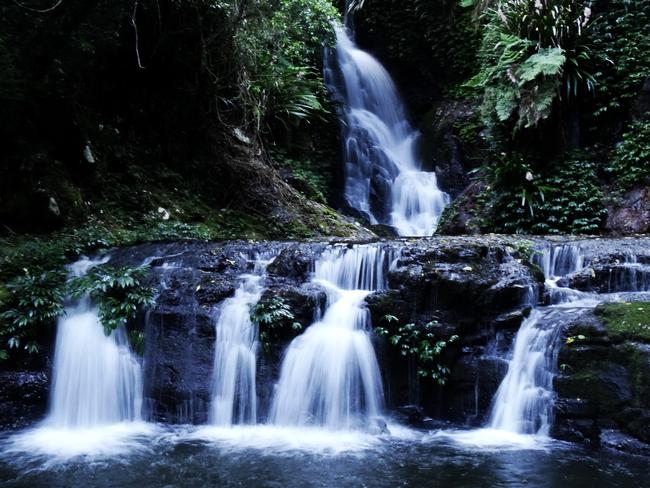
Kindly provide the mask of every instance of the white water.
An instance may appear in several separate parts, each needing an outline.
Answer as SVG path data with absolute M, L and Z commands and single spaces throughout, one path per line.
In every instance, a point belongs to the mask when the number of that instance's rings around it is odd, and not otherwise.
M 130 350 L 124 330 L 119 329 L 107 336 L 100 321 L 98 310 L 87 296 L 66 308 L 65 314 L 58 322 L 53 369 L 53 382 L 51 398 L 51 409 L 46 421 L 49 426 L 72 429 L 95 427 L 140 419 L 142 396 L 142 375 L 140 365 Z M 107 262 L 83 259 L 69 267 L 75 276 L 82 276 L 93 266 Z
M 435 173 L 421 171 L 421 164 L 416 155 L 416 145 L 419 135 L 409 124 L 395 85 L 389 74 L 375 58 L 358 48 L 350 38 L 344 27 L 336 27 L 337 38 L 335 63 L 338 69 L 328 68 L 326 74 L 328 84 L 344 101 L 342 120 L 345 164 L 345 197 L 348 204 L 366 216 L 372 224 L 380 223 L 392 225 L 401 236 L 428 236 L 433 234 L 445 205 L 450 201 L 448 195 L 439 189 Z M 340 73 L 342 79 L 338 83 L 332 80 L 335 72 Z
M 489 428 L 519 434 L 534 434 L 547 437 L 552 421 L 553 395 L 553 381 L 555 366 L 554 344 L 558 331 L 553 324 L 544 324 L 543 318 L 549 314 L 548 310 L 544 312 L 539 309 L 533 309 L 530 314 L 523 322 L 514 340 L 512 355 L 507 374 L 500 385 L 493 401 Z M 584 261 L 580 248 L 575 245 L 562 245 L 545 248 L 537 261 L 544 270 L 546 288 L 550 291 L 552 303 L 562 303 L 578 299 L 583 294 L 568 288 L 559 287 L 557 283 L 562 277 L 582 269 Z
M 12 437 L 7 451 L 46 455 L 56 459 L 66 459 L 80 455 L 112 455 L 139 448 L 138 438 L 154 431 L 153 427 L 141 421 L 142 389 L 142 374 L 140 364 L 130 350 L 124 330 L 118 329 L 109 336 L 105 335 L 98 311 L 87 296 L 66 307 L 64 316 L 58 321 L 53 368 L 52 390 L 50 400 L 50 410 L 45 420 L 35 428 L 24 431 Z M 84 258 L 69 267 L 72 276 L 83 276 L 92 267 L 104 263 L 109 260 L 94 261 Z
M 256 261 L 254 273 L 242 275 L 241 283 L 234 296 L 225 300 L 221 306 L 216 324 L 215 354 L 212 387 L 212 400 L 208 419 L 212 425 L 229 426 L 235 424 L 254 424 L 257 419 L 256 374 L 256 358 L 258 339 L 257 327 L 250 321 L 251 308 L 261 299 L 263 274 L 269 261 L 260 258 Z
M 370 318 L 364 300 L 371 291 L 385 287 L 384 268 L 387 261 L 384 251 L 376 246 L 355 246 L 351 248 L 339 247 L 328 248 L 316 263 L 313 281 L 323 286 L 327 294 L 327 305 L 322 319 L 313 324 L 300 336 L 293 340 L 287 351 L 282 365 L 280 378 L 271 408 L 270 420 L 273 424 L 285 426 L 301 426 L 314 425 L 336 430 L 358 428 L 380 415 L 383 403 L 383 392 L 378 364 L 371 341 Z
M 552 417 L 553 399 L 553 348 L 554 330 L 539 327 L 543 313 L 535 308 L 521 326 L 514 341 L 513 356 L 510 362 L 507 375 L 502 382 L 495 396 L 490 419 L 490 428 L 521 434 L 548 435 Z
M 608 291 L 611 292 L 625 291 L 644 292 L 650 291 L 650 265 L 639 263 L 637 255 L 626 253 L 624 257 L 624 261 L 619 265 L 618 269 L 614 269 L 610 270 L 610 274 L 608 282 Z
M 561 304 L 585 298 L 585 293 L 566 287 L 559 286 L 558 282 L 564 277 L 581 270 L 584 266 L 584 257 L 578 244 L 565 244 L 563 245 L 548 246 L 543 249 L 541 254 L 536 256 L 535 262 L 543 269 L 545 280 L 545 284 L 552 304 Z

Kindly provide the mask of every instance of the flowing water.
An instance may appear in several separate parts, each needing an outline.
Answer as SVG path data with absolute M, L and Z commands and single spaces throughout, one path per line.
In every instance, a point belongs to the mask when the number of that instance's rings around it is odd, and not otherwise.
M 609 451 L 591 452 L 578 446 L 557 442 L 533 449 L 490 449 L 459 446 L 442 438 L 419 433 L 410 438 L 347 437 L 339 433 L 331 434 L 331 440 L 303 428 L 283 444 L 274 436 L 273 443 L 260 435 L 253 435 L 244 442 L 246 427 L 234 427 L 232 436 L 218 441 L 195 439 L 180 429 L 166 431 L 144 439 L 128 453 L 106 457 L 72 459 L 54 466 L 47 466 L 42 458 L 0 455 L 0 485 L 4 488 L 33 487 L 66 488 L 71 486 L 140 488 L 212 486 L 227 487 L 375 487 L 504 487 L 550 488 L 583 487 L 596 488 L 649 486 L 650 468 L 647 458 L 624 455 Z M 340 448 L 336 451 L 321 449 L 327 442 Z
M 228 426 L 235 424 L 253 424 L 257 422 L 256 359 L 258 339 L 257 327 L 251 322 L 251 309 L 259 300 L 263 291 L 263 275 L 269 260 L 259 256 L 255 260 L 255 268 L 251 274 L 246 274 L 241 277 L 241 282 L 233 297 L 226 299 L 220 307 L 216 324 L 215 354 L 212 387 L 213 396 L 209 416 L 210 424 Z
M 286 353 L 271 410 L 271 419 L 274 424 L 294 426 L 318 425 L 333 429 L 349 429 L 358 427 L 380 415 L 383 401 L 382 384 L 378 365 L 371 339 L 370 320 L 364 299 L 372 291 L 385 287 L 384 268 L 388 263 L 386 254 L 379 246 L 355 246 L 351 248 L 337 246 L 325 251 L 322 257 L 316 261 L 313 282 L 322 286 L 327 293 L 327 305 L 323 316 L 292 342 Z
M 125 437 L 148 431 L 148 427 L 141 424 L 142 389 L 142 374 L 140 364 L 130 350 L 125 331 L 121 328 L 106 336 L 100 320 L 98 308 L 91 302 L 89 297 L 84 297 L 66 306 L 64 317 L 58 320 L 52 375 L 50 410 L 46 418 L 35 428 L 19 434 L 14 440 L 13 448 L 18 450 L 59 454 L 82 452 L 104 452 L 112 450 L 113 442 L 120 444 Z M 84 258 L 70 266 L 71 276 L 84 276 L 91 267 L 106 263 L 108 259 L 94 261 Z
M 87 296 L 66 307 L 65 315 L 58 322 L 53 369 L 53 381 L 51 403 L 51 410 L 45 422 L 51 426 L 65 428 L 87 428 L 127 421 L 139 420 L 142 400 L 142 382 L 140 365 L 130 351 L 124 330 L 120 329 L 107 336 L 101 323 L 97 307 L 93 305 Z M 107 262 L 84 259 L 70 266 L 74 276 L 83 276 L 91 267 Z
M 330 66 L 326 67 L 326 82 L 343 102 L 342 115 L 342 136 L 344 147 L 345 197 L 349 206 L 363 214 L 373 224 L 381 223 L 392 225 L 401 236 L 427 236 L 433 234 L 445 205 L 449 202 L 449 196 L 439 189 L 435 173 L 422 171 L 422 166 L 417 156 L 417 142 L 419 135 L 409 123 L 395 85 L 385 68 L 372 56 L 355 45 L 345 27 L 336 27 L 336 56 L 328 56 Z
M 561 323 L 551 319 L 558 313 L 551 307 L 534 308 L 522 324 L 514 340 L 512 354 L 507 373 L 494 397 L 490 417 L 489 428 L 518 434 L 533 434 L 539 436 L 548 436 L 552 420 L 554 395 L 553 390 L 553 381 L 557 360 L 557 338 L 561 330 Z M 580 248 L 575 245 L 546 246 L 537 259 L 545 274 L 545 284 L 551 295 L 552 303 L 560 304 L 579 298 L 579 292 L 557 286 L 558 280 L 567 275 L 582 269 L 584 261 Z

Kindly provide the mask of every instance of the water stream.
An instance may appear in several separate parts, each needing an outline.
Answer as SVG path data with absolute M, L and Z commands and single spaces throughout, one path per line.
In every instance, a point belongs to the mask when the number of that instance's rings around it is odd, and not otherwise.
M 557 339 L 562 325 L 552 320 L 555 312 L 552 306 L 545 308 L 534 308 L 522 324 L 514 340 L 512 354 L 507 373 L 494 397 L 490 415 L 489 428 L 519 434 L 534 434 L 540 436 L 548 436 L 552 420 L 554 395 L 553 390 L 553 379 L 556 367 Z M 552 304 L 561 304 L 578 298 L 580 292 L 557 286 L 559 279 L 582 268 L 584 260 L 579 247 L 574 245 L 544 247 L 537 259 L 543 269 L 545 277 L 545 284 L 551 295 Z
M 295 426 L 318 425 L 333 429 L 349 429 L 361 426 L 370 420 L 380 415 L 383 402 L 382 384 L 377 361 L 371 340 L 370 319 L 364 300 L 371 291 L 385 287 L 384 268 L 388 263 L 386 254 L 379 246 L 355 246 L 351 248 L 338 246 L 327 250 L 316 262 L 313 282 L 323 287 L 327 295 L 327 305 L 323 316 L 292 342 L 286 353 L 271 410 L 271 419 L 274 424 Z
M 348 205 L 364 215 L 373 224 L 381 223 L 393 226 L 400 236 L 428 236 L 433 234 L 445 206 L 449 201 L 448 195 L 439 189 L 435 172 L 422 171 L 422 165 L 417 155 L 417 142 L 420 134 L 412 128 L 407 119 L 404 107 L 393 81 L 383 66 L 372 56 L 355 45 L 347 28 L 339 26 L 336 30 L 336 55 L 327 57 L 328 64 L 325 71 L 327 84 L 343 102 L 342 115 L 342 138 L 344 146 L 345 199 Z
M 256 369 L 256 360 L 258 337 L 257 327 L 251 322 L 251 309 L 259 300 L 263 291 L 262 281 L 264 272 L 270 260 L 258 255 L 255 260 L 253 272 L 244 274 L 241 278 L 241 282 L 233 297 L 227 299 L 221 304 L 215 326 L 216 332 L 215 354 L 212 387 L 213 396 L 209 416 L 210 424 L 228 426 L 235 424 L 254 424 L 257 420 Z

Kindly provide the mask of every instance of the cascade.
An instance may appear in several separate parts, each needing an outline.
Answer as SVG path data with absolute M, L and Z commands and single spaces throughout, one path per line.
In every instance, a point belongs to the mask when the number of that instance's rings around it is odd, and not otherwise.
M 379 415 L 383 404 L 383 392 L 378 364 L 371 341 L 370 318 L 364 300 L 372 291 L 385 288 L 385 268 L 390 260 L 380 246 L 360 245 L 349 248 L 338 246 L 328 248 L 316 262 L 312 281 L 323 287 L 327 295 L 327 304 L 321 319 L 312 324 L 302 335 L 293 340 L 286 352 L 271 409 L 270 419 L 275 425 L 295 426 L 316 425 L 334 429 L 352 429 Z
M 559 286 L 558 282 L 564 277 L 581 270 L 584 265 L 584 257 L 579 245 L 573 244 L 562 244 L 564 245 L 546 246 L 540 253 L 534 256 L 533 261 L 541 267 L 544 273 L 546 287 L 552 304 L 560 304 L 576 300 L 584 297 L 584 293 L 570 288 Z
M 512 359 L 510 361 L 507 374 L 500 385 L 493 402 L 489 426 L 495 429 L 524 434 L 548 435 L 552 417 L 553 401 L 553 380 L 555 364 L 555 352 L 554 343 L 560 328 L 550 326 L 544 319 L 544 312 L 535 308 L 521 325 L 514 342 Z
M 51 399 L 51 409 L 45 423 L 51 427 L 79 429 L 139 420 L 142 400 L 142 377 L 140 364 L 131 352 L 124 329 L 115 330 L 110 336 L 105 335 L 99 316 L 98 309 L 91 302 L 89 297 L 85 297 L 66 307 L 65 314 L 58 322 L 53 369 L 53 383 Z M 70 266 L 71 275 L 82 276 L 92 267 L 104 263 L 109 260 L 93 261 L 84 258 Z
M 336 31 L 336 56 L 326 56 L 325 78 L 330 90 L 343 101 L 341 120 L 344 147 L 345 198 L 348 205 L 362 214 L 373 224 L 389 224 L 402 236 L 428 236 L 433 234 L 445 205 L 449 203 L 449 196 L 439 189 L 435 173 L 422 171 L 416 152 L 419 135 L 409 124 L 395 84 L 386 70 L 374 57 L 358 48 L 350 37 L 345 27 L 337 26 Z
M 220 308 L 216 322 L 216 336 L 214 366 L 212 386 L 212 400 L 209 415 L 210 424 L 228 426 L 234 424 L 253 424 L 257 421 L 256 404 L 256 355 L 258 332 L 250 317 L 251 309 L 261 299 L 263 275 L 271 260 L 269 256 L 256 256 L 253 273 L 242 275 L 240 284 L 233 297 L 226 299 Z
M 545 310 L 534 308 L 522 324 L 515 338 L 507 374 L 502 381 L 493 399 L 489 425 L 491 428 L 521 434 L 548 435 L 552 419 L 553 399 L 553 379 L 556 362 L 556 339 L 561 328 L 552 319 L 554 315 L 553 306 Z M 583 268 L 584 259 L 579 246 L 571 244 L 545 247 L 541 254 L 536 256 L 536 262 L 543 268 L 545 279 L 545 284 L 551 295 L 551 303 L 559 304 L 579 298 L 582 293 L 568 288 L 559 287 L 557 283 L 563 277 Z M 526 297 L 526 303 L 535 306 L 532 290 Z
M 650 291 L 650 265 L 639 262 L 638 257 L 634 254 L 626 253 L 623 262 L 615 268 L 610 270 L 610 274 L 608 282 L 608 292 L 628 291 L 635 292 L 645 292 Z

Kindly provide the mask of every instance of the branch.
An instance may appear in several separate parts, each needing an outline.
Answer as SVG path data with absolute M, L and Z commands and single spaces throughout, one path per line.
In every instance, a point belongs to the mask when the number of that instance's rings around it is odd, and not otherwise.
M 143 69 L 145 68 L 141 63 L 141 59 L 139 49 L 139 41 L 138 30 L 136 22 L 136 16 L 138 5 L 138 0 L 134 0 L 134 6 L 131 18 L 131 23 L 134 29 L 135 39 L 135 51 L 137 60 L 138 68 Z
M 54 10 L 62 4 L 63 0 L 59 0 L 51 7 L 47 9 L 42 10 L 36 9 L 26 6 L 17 0 L 14 0 L 14 3 L 18 5 L 20 7 L 27 10 L 38 13 L 48 13 Z

